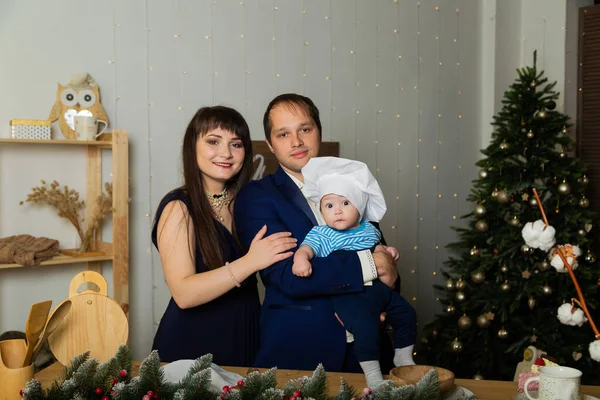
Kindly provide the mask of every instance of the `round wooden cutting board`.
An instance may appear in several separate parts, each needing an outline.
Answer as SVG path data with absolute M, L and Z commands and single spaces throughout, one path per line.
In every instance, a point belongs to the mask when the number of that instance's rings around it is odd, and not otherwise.
M 90 350 L 90 358 L 96 358 L 100 364 L 113 357 L 121 344 L 127 344 L 128 336 L 128 322 L 125 314 L 116 302 L 107 296 L 107 283 L 102 275 L 93 271 L 84 271 L 75 276 L 70 284 L 69 293 L 69 298 L 72 302 L 71 309 L 62 322 L 48 338 L 51 351 L 59 362 L 65 366 L 70 365 L 74 357 Z M 98 287 L 98 291 L 88 289 L 78 292 L 80 285 L 92 283 Z

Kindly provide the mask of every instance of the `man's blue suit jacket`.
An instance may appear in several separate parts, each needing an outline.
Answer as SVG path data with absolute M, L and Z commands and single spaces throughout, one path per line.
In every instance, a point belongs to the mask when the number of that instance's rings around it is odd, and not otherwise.
M 293 256 L 264 269 L 260 274 L 266 290 L 261 312 L 260 331 L 260 348 L 255 363 L 255 367 L 312 370 L 320 363 L 329 371 L 342 371 L 346 347 L 345 330 L 336 319 L 328 296 L 337 294 L 363 291 L 364 285 L 360 261 L 356 252 L 338 251 L 325 258 L 312 259 L 312 275 L 307 278 L 296 277 L 292 272 Z M 275 174 L 251 182 L 242 189 L 236 198 L 234 216 L 237 233 L 243 245 L 248 249 L 253 238 L 263 225 L 267 225 L 267 235 L 284 231 L 290 231 L 300 245 L 306 235 L 317 223 L 308 203 L 300 190 L 287 174 L 279 167 Z

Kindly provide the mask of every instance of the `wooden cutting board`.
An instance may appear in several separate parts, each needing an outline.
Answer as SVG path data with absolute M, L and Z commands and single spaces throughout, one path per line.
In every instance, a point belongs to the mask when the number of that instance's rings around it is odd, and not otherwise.
M 116 302 L 107 296 L 107 283 L 102 275 L 93 271 L 83 271 L 74 277 L 70 284 L 69 291 L 69 298 L 72 302 L 71 309 L 62 322 L 48 338 L 51 351 L 59 362 L 66 366 L 70 364 L 74 357 L 90 350 L 90 358 L 96 358 L 100 364 L 113 357 L 121 344 L 127 344 L 128 336 L 128 322 L 125 314 Z M 96 285 L 98 290 L 87 289 L 80 292 L 78 290 L 82 284 L 92 283 Z

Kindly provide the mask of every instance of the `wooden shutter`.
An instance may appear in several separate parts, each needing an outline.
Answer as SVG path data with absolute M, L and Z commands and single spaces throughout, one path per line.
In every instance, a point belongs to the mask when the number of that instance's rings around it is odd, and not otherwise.
M 579 62 L 578 85 L 579 89 L 577 103 L 577 156 L 588 165 L 588 171 L 589 187 L 587 193 L 590 203 L 590 207 L 600 215 L 600 5 L 581 8 L 579 14 Z M 594 246 L 597 255 L 600 255 L 600 239 L 597 234 Z M 596 220 L 594 230 L 600 229 Z

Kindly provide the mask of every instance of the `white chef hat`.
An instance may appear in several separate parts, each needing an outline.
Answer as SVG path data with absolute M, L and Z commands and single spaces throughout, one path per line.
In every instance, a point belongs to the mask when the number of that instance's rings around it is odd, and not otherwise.
M 386 211 L 385 199 L 378 183 L 364 162 L 336 157 L 314 157 L 301 169 L 304 180 L 304 190 L 309 199 L 319 204 L 322 198 L 328 194 L 336 194 L 346 197 L 358 210 L 363 220 L 378 222 L 382 219 Z

